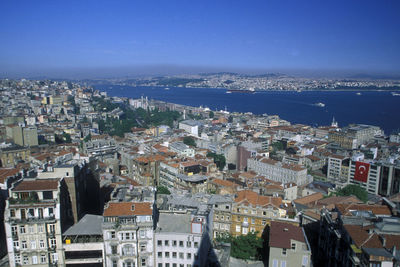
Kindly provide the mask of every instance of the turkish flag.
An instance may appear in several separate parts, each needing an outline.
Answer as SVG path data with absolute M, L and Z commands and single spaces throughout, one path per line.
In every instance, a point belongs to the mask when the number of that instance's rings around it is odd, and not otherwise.
M 369 163 L 359 162 L 357 161 L 355 165 L 355 169 L 354 180 L 355 180 L 366 183 L 368 179 L 368 176 L 370 164 Z

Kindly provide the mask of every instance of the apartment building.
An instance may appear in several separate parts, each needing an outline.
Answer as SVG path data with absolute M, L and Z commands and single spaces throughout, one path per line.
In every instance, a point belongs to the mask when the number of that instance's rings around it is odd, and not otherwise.
M 158 226 L 155 235 L 155 266 L 160 267 L 192 267 L 199 259 L 199 249 L 203 234 L 206 232 L 206 216 L 201 216 L 193 215 L 190 213 L 183 213 L 167 211 L 161 211 L 159 217 Z
M 6 203 L 5 218 L 5 223 L 8 253 L 10 266 L 55 266 L 64 264 L 64 257 L 62 245 L 62 236 L 63 226 L 68 219 L 66 212 L 68 209 L 68 194 L 66 185 L 63 179 L 25 179 L 20 182 L 15 184 L 10 190 L 10 196 Z
M 269 266 L 273 267 L 296 266 L 307 267 L 311 266 L 311 250 L 304 231 L 303 231 L 302 227 L 293 225 L 288 223 L 272 221 L 269 228 L 269 237 L 268 241 L 269 253 Z
M 244 190 L 237 193 L 237 196 L 232 204 L 231 225 L 231 234 L 234 236 L 245 235 L 251 232 L 258 232 L 258 236 L 261 237 L 265 227 L 270 221 L 275 219 L 286 218 L 286 210 L 282 208 L 282 197 L 261 196 L 254 192 L 249 190 Z
M 103 231 L 104 249 L 104 266 L 119 267 L 154 266 L 154 249 L 153 245 L 154 229 L 154 220 L 156 212 L 154 208 L 154 191 L 149 187 L 128 187 L 116 187 L 111 196 L 112 200 L 104 207 L 102 230 Z
M 285 164 L 281 162 L 272 159 L 266 158 L 249 158 L 248 161 L 248 169 L 253 171 L 260 175 L 264 176 L 273 181 L 283 183 L 295 183 L 299 186 L 304 185 L 310 182 L 307 176 L 307 169 L 299 165 L 291 164 Z

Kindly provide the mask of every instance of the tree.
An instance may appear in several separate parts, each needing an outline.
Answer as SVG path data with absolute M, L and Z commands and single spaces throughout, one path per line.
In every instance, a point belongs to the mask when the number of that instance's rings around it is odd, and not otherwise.
M 207 152 L 207 157 L 212 157 L 214 160 L 214 164 L 215 162 L 220 171 L 222 171 L 224 168 L 226 164 L 226 160 L 224 155 L 222 154 L 218 154 L 209 152 L 208 154 Z
M 257 260 L 261 258 L 262 251 L 263 245 L 263 240 L 257 236 L 257 232 L 255 233 L 249 233 L 245 235 L 234 237 L 232 237 L 229 233 L 217 236 L 216 241 L 218 242 L 231 243 L 231 256 L 237 258 L 247 260 Z
M 91 134 L 90 133 L 84 138 L 84 142 L 89 142 L 87 141 L 91 140 Z
M 196 147 L 196 143 L 194 139 L 192 137 L 186 136 L 185 138 L 184 136 L 183 143 L 189 146 Z
M 357 185 L 351 185 L 353 184 L 349 185 L 348 185 L 343 188 L 342 188 L 336 192 L 336 195 L 341 196 L 349 196 L 353 195 L 357 197 L 359 199 L 364 202 L 367 202 L 368 198 L 368 194 L 366 190 L 361 187 Z
M 65 143 L 71 143 L 72 142 L 71 135 L 67 133 L 64 132 L 63 135 L 63 139 Z
M 209 113 L 209 118 L 214 118 L 214 113 L 215 112 L 211 111 Z
M 158 186 L 157 188 L 157 192 L 160 194 L 166 194 L 170 195 L 171 193 L 167 187 L 163 186 Z

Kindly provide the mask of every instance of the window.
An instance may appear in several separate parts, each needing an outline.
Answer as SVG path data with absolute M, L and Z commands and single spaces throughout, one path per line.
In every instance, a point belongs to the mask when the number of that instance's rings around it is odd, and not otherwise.
M 236 225 L 236 232 L 240 232 L 241 231 L 240 227 L 241 229 L 240 225 Z
M 199 243 L 198 242 L 194 242 L 194 248 L 198 248 Z
M 115 236 L 115 231 L 111 231 L 110 234 L 110 238 L 113 239 L 114 239 L 116 235 Z
M 292 243 L 291 245 L 291 249 L 294 250 L 296 250 L 296 243 Z
M 48 241 L 50 241 L 50 247 L 55 248 L 56 246 L 56 239 L 54 238 L 52 238 Z
M 145 238 L 146 236 L 146 232 L 144 230 L 140 230 L 139 232 L 140 238 Z
M 172 246 L 176 246 L 177 245 L 177 241 L 175 240 L 172 241 Z
M 162 263 L 158 263 L 158 267 L 163 267 Z
M 157 240 L 157 244 L 158 246 L 162 246 L 162 240 Z
M 55 224 L 49 224 L 49 230 L 51 233 L 55 233 Z
M 248 228 L 247 227 L 243 227 L 242 230 L 242 234 L 247 234 L 248 232 Z
M 118 265 L 117 260 L 112 260 L 112 267 L 118 267 Z
M 18 264 L 22 263 L 21 262 L 21 258 L 20 254 L 15 254 L 14 259 L 15 259 L 15 263 Z
M 158 252 L 157 255 L 158 258 L 162 258 L 162 252 Z
M 177 267 L 177 265 L 178 264 L 174 263 L 173 262 L 172 267 Z
M 26 231 L 25 226 L 20 226 L 20 233 L 22 234 L 26 233 Z
M 170 264 L 169 263 L 165 263 L 165 267 L 170 267 Z
M 36 255 L 32 256 L 32 264 L 38 264 L 38 259 Z
M 29 210 L 28 208 L 28 217 L 31 217 L 29 218 L 34 217 L 34 209 L 30 208 Z
M 142 258 L 141 261 L 141 266 L 146 266 L 146 259 Z
M 29 260 L 28 256 L 24 255 L 26 256 L 23 256 L 23 263 L 24 265 L 28 265 L 29 264 Z
M 183 241 L 179 241 L 179 246 L 182 247 L 184 246 L 184 242 Z
M 22 241 L 21 244 L 21 248 L 23 249 L 27 249 L 27 242 L 26 241 Z
M 180 252 L 179 254 L 179 258 L 182 259 L 184 259 L 184 253 Z
M 281 267 L 286 267 L 286 261 L 281 261 Z
M 176 258 L 177 256 L 177 252 L 172 252 L 172 258 Z
M 165 252 L 165 257 L 168 258 L 169 258 L 170 254 L 169 252 Z
M 224 220 L 224 216 L 222 214 L 221 216 L 221 220 Z
M 58 254 L 56 253 L 52 253 L 51 256 L 52 262 L 54 263 L 58 262 Z
M 286 256 L 287 255 L 287 251 L 286 248 L 283 248 L 282 251 L 282 255 Z
M 46 255 L 45 254 L 41 254 L 41 258 L 39 259 L 41 259 L 41 263 L 46 263 Z
M 169 240 L 165 240 L 164 243 L 165 246 L 169 246 Z
M 13 241 L 13 244 L 14 248 L 19 249 L 19 241 Z
M 141 246 L 140 244 L 140 252 L 145 252 L 146 250 L 146 244 L 142 244 Z
M 117 245 L 111 245 L 111 253 L 113 254 L 117 254 Z
M 262 220 L 262 225 L 266 225 L 266 220 Z
M 122 251 L 123 255 L 127 255 L 128 256 L 133 255 L 134 251 L 133 250 L 133 246 L 131 244 L 127 244 L 123 246 Z
M 307 266 L 308 264 L 308 256 L 303 256 L 302 261 L 302 266 Z
M 36 249 L 36 242 L 37 241 L 33 240 L 31 242 L 31 249 Z
M 20 209 L 20 213 L 21 219 L 26 219 L 26 216 L 25 209 Z
M 273 262 L 273 266 L 271 267 L 278 267 L 278 260 L 274 259 Z
M 187 253 L 187 259 L 191 259 L 192 255 L 191 253 Z
M 255 224 L 255 219 L 253 217 L 251 220 L 251 224 Z
M 39 247 L 41 248 L 45 248 L 45 245 L 44 240 L 39 240 Z
M 187 242 L 186 246 L 190 248 L 191 246 L 191 241 L 187 241 Z
M 35 232 L 34 229 L 34 225 L 30 225 L 28 228 L 28 232 L 30 233 L 34 233 Z
M 12 235 L 17 235 L 18 233 L 18 227 L 17 226 L 13 226 L 11 227 L 12 233 Z
M 226 210 L 229 210 L 229 206 L 227 204 L 225 207 Z
M 125 261 L 127 262 L 123 262 L 123 267 L 134 267 L 134 263 L 131 261 Z
M 54 209 L 52 208 L 48 208 L 48 212 L 50 217 L 52 217 L 54 214 Z
M 39 233 L 43 233 L 44 231 L 44 226 L 45 225 L 42 224 L 38 225 L 38 231 Z
M 255 233 L 255 228 L 253 227 L 251 227 L 250 230 L 252 233 Z
M 266 215 L 266 211 L 263 211 L 262 213 L 265 217 Z
M 13 217 L 11 218 L 15 217 L 15 209 L 10 209 L 10 217 Z

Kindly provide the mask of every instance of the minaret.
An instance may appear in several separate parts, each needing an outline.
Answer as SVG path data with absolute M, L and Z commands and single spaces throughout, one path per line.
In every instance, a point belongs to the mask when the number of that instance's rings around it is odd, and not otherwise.
M 334 116 L 331 124 L 331 127 L 333 127 L 337 128 L 338 127 L 338 123 L 336 122 Z

